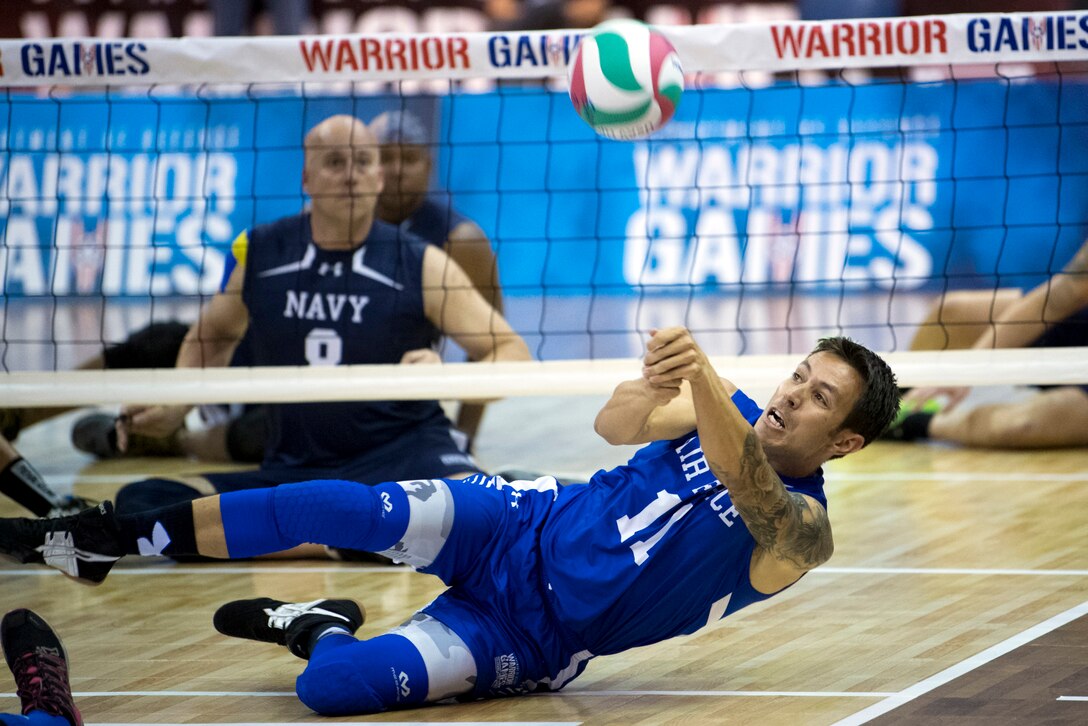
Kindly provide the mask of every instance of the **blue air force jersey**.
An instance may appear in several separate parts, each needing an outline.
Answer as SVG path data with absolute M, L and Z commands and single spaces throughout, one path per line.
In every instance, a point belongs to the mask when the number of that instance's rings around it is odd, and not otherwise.
M 563 487 L 541 534 L 545 587 L 551 590 L 556 614 L 594 655 L 612 654 L 694 631 L 767 596 L 755 591 L 749 581 L 750 562 L 756 543 L 730 501 L 729 493 L 710 471 L 696 431 L 671 441 L 658 441 L 641 448 L 627 464 L 610 471 L 598 471 L 585 486 Z M 805 478 L 780 477 L 788 489 L 806 494 L 826 505 L 821 469 Z M 731 399 L 745 418 L 753 425 L 763 411 L 739 390 Z
M 450 234 L 458 225 L 470 220 L 453 208 L 449 196 L 433 192 L 426 196 L 420 207 L 399 225 L 399 229 L 404 233 L 418 237 L 428 243 L 444 249 L 447 245 Z
M 422 264 L 425 242 L 399 233 L 393 226 L 377 220 L 362 245 L 353 250 L 333 251 L 321 249 L 313 242 L 309 214 L 301 214 L 253 228 L 235 255 L 246 262 L 243 298 L 251 318 L 247 336 L 253 365 L 326 366 L 345 364 L 396 364 L 408 350 L 433 347 L 440 332 L 425 318 L 422 293 Z M 421 424 L 450 425 L 436 401 L 361 401 L 271 405 L 271 429 L 265 457 L 265 466 L 337 466 L 393 440 Z

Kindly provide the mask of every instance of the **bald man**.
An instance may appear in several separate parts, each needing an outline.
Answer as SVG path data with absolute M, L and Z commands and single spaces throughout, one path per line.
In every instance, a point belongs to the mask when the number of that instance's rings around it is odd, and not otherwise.
M 478 361 L 530 359 L 526 344 L 484 298 L 446 252 L 377 219 L 375 209 L 384 181 L 377 140 L 365 123 L 342 114 L 319 123 L 306 136 L 302 188 L 312 201 L 308 211 L 242 232 L 234 242 L 220 292 L 210 300 L 187 335 L 178 355 L 178 367 L 226 366 L 245 335 L 253 365 L 282 366 L 440 362 L 433 346 L 441 335 L 448 335 Z M 177 480 L 152 479 L 128 484 L 117 493 L 117 508 L 124 512 L 140 511 L 204 495 L 313 479 L 343 479 L 360 482 L 463 477 L 480 471 L 436 401 L 363 401 L 359 402 L 278 404 L 269 406 L 270 428 L 264 459 L 258 471 L 208 475 Z M 160 437 L 178 429 L 189 409 L 185 406 L 128 406 L 123 411 L 120 439 L 132 432 Z

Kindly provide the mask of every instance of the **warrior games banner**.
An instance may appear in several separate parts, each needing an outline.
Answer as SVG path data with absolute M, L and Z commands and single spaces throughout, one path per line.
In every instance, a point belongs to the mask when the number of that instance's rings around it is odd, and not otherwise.
M 994 79 L 942 82 L 686 91 L 677 118 L 652 140 L 627 144 L 598 138 L 578 119 L 564 93 L 506 87 L 499 93 L 449 95 L 416 109 L 437 132 L 436 187 L 450 192 L 454 205 L 479 223 L 497 248 L 506 294 L 634 293 L 649 289 L 735 290 L 737 285 L 803 284 L 811 290 L 915 289 L 1025 283 L 1060 267 L 1076 248 L 1088 222 L 1088 86 L 1067 76 L 1059 81 Z M 367 121 L 389 106 L 389 97 L 302 98 L 292 95 L 176 96 L 144 91 L 44 96 L 9 92 L 0 121 L 0 272 L 5 296 L 72 295 L 193 295 L 214 292 L 222 271 L 224 250 L 239 230 L 302 209 L 301 142 L 307 129 L 332 113 L 352 113 Z

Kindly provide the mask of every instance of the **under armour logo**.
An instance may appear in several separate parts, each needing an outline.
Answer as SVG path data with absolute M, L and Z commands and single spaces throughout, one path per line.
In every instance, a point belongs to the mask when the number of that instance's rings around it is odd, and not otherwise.
M 515 490 L 510 493 L 513 500 L 511 503 L 511 507 L 517 509 L 519 504 L 519 501 L 523 492 Z
M 318 272 L 322 276 L 326 276 L 331 271 L 334 277 L 339 277 L 343 275 L 343 262 L 336 262 L 330 265 L 328 262 L 323 262 L 319 265 Z
M 151 541 L 146 538 L 140 537 L 137 541 L 140 556 L 156 556 L 161 555 L 165 548 L 170 544 L 171 540 L 161 522 L 156 522 L 153 529 Z

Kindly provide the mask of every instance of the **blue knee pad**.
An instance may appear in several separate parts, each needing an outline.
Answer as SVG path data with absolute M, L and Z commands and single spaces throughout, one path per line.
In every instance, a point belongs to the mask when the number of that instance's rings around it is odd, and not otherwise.
M 330 635 L 318 641 L 306 669 L 296 680 L 296 694 L 305 705 L 321 715 L 332 716 L 377 713 L 392 709 L 415 706 L 426 702 L 428 691 L 427 671 L 423 658 L 413 644 L 401 635 L 387 634 L 362 642 L 348 635 Z
M 385 550 L 398 542 L 407 528 L 409 513 L 408 499 L 403 489 L 394 482 L 372 487 L 353 482 L 334 480 L 317 480 L 263 489 L 242 490 L 220 494 L 220 508 L 230 557 L 239 558 L 279 551 L 307 542 L 373 552 Z

